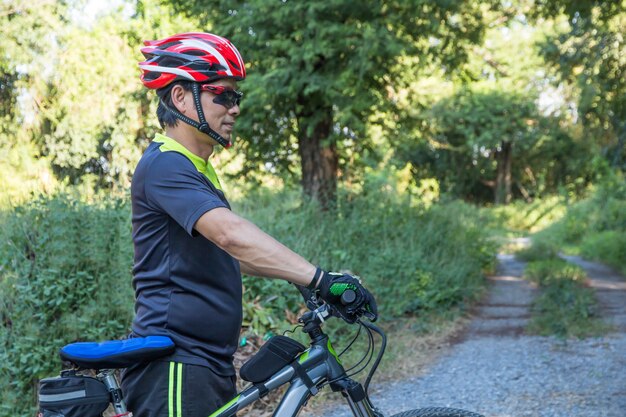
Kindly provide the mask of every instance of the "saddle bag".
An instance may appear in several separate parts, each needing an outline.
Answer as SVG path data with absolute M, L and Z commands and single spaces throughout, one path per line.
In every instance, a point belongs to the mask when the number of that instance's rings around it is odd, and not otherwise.
M 81 375 L 76 375 L 72 373 L 63 373 L 58 377 L 42 379 L 39 384 L 39 417 L 101 417 L 108 406 L 110 402 L 110 394 L 104 383 L 94 378 Z
M 291 363 L 297 356 L 297 355 L 305 350 L 304 346 L 298 342 L 285 336 L 274 336 L 267 341 L 252 358 L 251 358 L 240 368 L 240 377 L 249 382 L 258 383 L 266 380 L 281 369 Z

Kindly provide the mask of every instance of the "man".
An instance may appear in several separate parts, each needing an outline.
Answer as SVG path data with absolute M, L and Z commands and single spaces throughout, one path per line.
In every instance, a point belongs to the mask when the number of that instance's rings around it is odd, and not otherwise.
M 376 306 L 373 298 L 353 276 L 322 271 L 247 221 L 232 212 L 209 160 L 215 146 L 229 147 L 242 96 L 237 90 L 237 82 L 246 78 L 244 62 L 236 48 L 226 39 L 209 33 L 184 33 L 160 40 L 146 42 L 142 52 L 147 60 L 140 64 L 144 86 L 156 90 L 160 100 L 157 115 L 166 135 L 157 134 L 137 166 L 131 188 L 133 235 L 135 258 L 133 283 L 136 293 L 135 317 L 131 336 L 166 335 L 176 344 L 176 352 L 163 360 L 135 366 L 125 372 L 121 383 L 130 409 L 136 417 L 176 416 L 205 417 L 235 395 L 235 373 L 231 359 L 237 347 L 242 315 L 241 301 L 242 297 L 241 272 L 255 276 L 283 279 L 317 292 L 320 298 L 334 306 L 337 314 L 352 323 L 365 311 L 376 319 Z M 341 305 L 340 296 L 347 287 L 357 293 L 356 301 L 347 306 Z

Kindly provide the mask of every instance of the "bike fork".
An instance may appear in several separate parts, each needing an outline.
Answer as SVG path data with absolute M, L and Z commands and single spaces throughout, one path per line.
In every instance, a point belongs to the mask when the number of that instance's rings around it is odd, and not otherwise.
M 384 417 L 384 415 L 377 409 L 373 406 L 366 392 L 361 384 L 348 378 L 347 379 L 334 382 L 331 386 L 334 390 L 341 391 L 342 395 L 346 398 L 349 405 L 355 417 Z
M 97 375 L 97 378 L 104 383 L 109 391 L 111 396 L 111 400 L 116 414 L 112 417 L 132 417 L 132 413 L 128 412 L 126 406 L 121 389 L 115 376 L 113 370 L 105 370 Z

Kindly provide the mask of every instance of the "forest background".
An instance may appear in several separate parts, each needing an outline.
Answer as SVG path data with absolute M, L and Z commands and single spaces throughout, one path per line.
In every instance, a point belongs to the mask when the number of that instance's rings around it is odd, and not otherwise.
M 240 86 L 244 94 L 233 149 L 217 151 L 213 159 L 234 209 L 312 261 L 327 268 L 359 273 L 378 298 L 384 321 L 461 311 L 480 295 L 502 237 L 542 231 L 544 245 L 598 259 L 624 271 L 626 255 L 626 52 L 623 29 L 626 25 L 625 1 L 510 0 L 470 1 L 363 1 L 358 8 L 349 0 L 308 1 L 117 0 L 95 13 L 96 1 L 5 0 L 0 3 L 0 267 L 0 381 L 0 415 L 27 415 L 33 407 L 37 380 L 58 370 L 57 348 L 74 340 L 119 338 L 128 333 L 133 304 L 129 190 L 133 169 L 154 134 L 160 131 L 155 115 L 157 98 L 138 81 L 141 42 L 181 32 L 209 31 L 229 38 L 243 54 L 249 76 Z M 302 304 L 287 284 L 245 277 L 244 324 L 241 337 L 267 336 L 291 325 Z

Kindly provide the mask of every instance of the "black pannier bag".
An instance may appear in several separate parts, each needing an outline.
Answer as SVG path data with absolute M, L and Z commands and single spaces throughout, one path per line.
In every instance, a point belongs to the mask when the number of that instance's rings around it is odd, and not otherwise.
M 240 377 L 248 382 L 258 383 L 266 380 L 281 369 L 293 361 L 297 355 L 305 350 L 304 346 L 298 342 L 285 336 L 274 336 L 265 343 L 254 356 L 243 365 L 240 370 Z
M 77 375 L 70 371 L 62 373 L 60 377 L 42 379 L 39 383 L 39 417 L 101 417 L 110 402 L 110 394 L 104 383 L 90 376 Z

